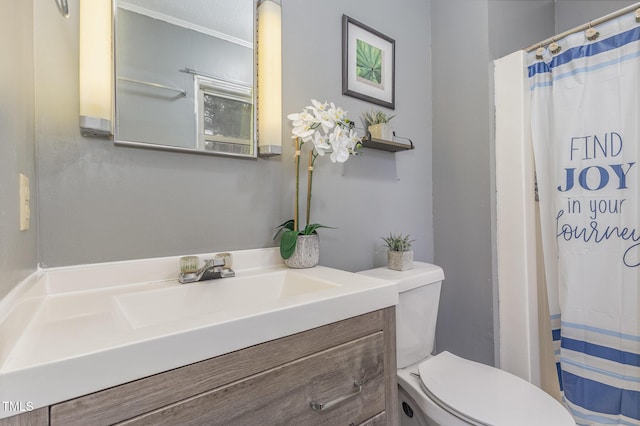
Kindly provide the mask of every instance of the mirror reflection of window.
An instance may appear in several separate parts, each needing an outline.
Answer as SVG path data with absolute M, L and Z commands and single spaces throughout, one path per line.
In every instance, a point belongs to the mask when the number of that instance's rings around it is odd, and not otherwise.
M 196 77 L 196 82 L 199 93 L 199 102 L 197 112 L 199 123 L 199 144 L 203 149 L 232 154 L 252 155 L 254 149 L 252 136 L 253 132 L 253 92 L 252 87 L 235 83 Z

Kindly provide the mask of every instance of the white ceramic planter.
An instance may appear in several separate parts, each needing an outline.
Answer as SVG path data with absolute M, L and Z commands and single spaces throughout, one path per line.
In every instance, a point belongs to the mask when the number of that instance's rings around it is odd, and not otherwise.
M 413 251 L 398 252 L 396 251 L 388 251 L 388 268 L 393 270 L 402 271 L 408 270 L 413 268 Z
M 369 132 L 372 138 L 390 141 L 394 140 L 393 139 L 393 128 L 390 124 L 386 123 L 378 123 L 380 124 L 375 124 L 368 127 Z
M 310 235 L 298 235 L 295 251 L 290 258 L 284 260 L 285 265 L 291 268 L 300 269 L 315 267 L 319 261 L 319 234 L 312 234 Z

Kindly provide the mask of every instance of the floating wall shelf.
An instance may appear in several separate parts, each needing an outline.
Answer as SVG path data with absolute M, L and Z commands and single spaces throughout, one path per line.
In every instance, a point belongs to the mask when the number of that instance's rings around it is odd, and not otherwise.
M 372 138 L 368 131 L 366 135 L 362 140 L 362 147 L 369 148 L 387 151 L 390 152 L 395 152 L 409 150 L 413 150 L 415 147 L 412 141 L 408 138 L 398 137 L 394 137 L 393 141 L 384 140 L 382 139 Z

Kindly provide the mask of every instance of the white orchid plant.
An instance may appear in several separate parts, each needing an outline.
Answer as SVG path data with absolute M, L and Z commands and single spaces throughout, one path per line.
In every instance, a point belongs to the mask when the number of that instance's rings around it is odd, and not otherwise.
M 301 112 L 288 115 L 288 119 L 292 121 L 292 137 L 295 141 L 295 152 L 294 159 L 295 163 L 296 183 L 294 217 L 279 226 L 275 238 L 282 232 L 280 244 L 280 252 L 283 259 L 288 259 L 295 251 L 298 236 L 315 234 L 318 228 L 329 228 L 317 223 L 310 223 L 310 215 L 313 168 L 317 157 L 324 157 L 327 153 L 332 163 L 345 163 L 351 155 L 355 155 L 361 144 L 361 139 L 354 129 L 354 123 L 347 117 L 347 112 L 331 103 L 327 102 L 321 103 L 316 100 L 312 99 L 312 105 L 304 108 Z M 300 157 L 303 145 L 310 141 L 313 146 L 310 150 L 308 156 L 308 171 L 306 209 L 306 224 L 304 228 L 300 229 L 298 217 L 299 209 Z

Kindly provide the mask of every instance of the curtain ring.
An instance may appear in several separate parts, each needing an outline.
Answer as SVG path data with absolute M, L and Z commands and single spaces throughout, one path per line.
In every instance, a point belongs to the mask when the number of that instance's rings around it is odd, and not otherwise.
M 585 32 L 585 33 L 587 40 L 591 41 L 595 40 L 599 37 L 600 33 L 594 28 L 592 26 L 591 20 L 588 25 L 588 29 Z
M 640 23 L 640 8 L 638 8 L 637 10 L 636 8 L 635 15 L 635 19 L 637 23 Z
M 544 53 L 545 49 L 542 44 L 541 42 L 540 45 L 536 52 L 535 56 L 537 60 L 542 60 L 543 58 Z
M 551 53 L 555 55 L 556 54 L 560 52 L 562 48 L 561 47 L 552 37 L 552 42 L 549 46 L 549 49 Z

